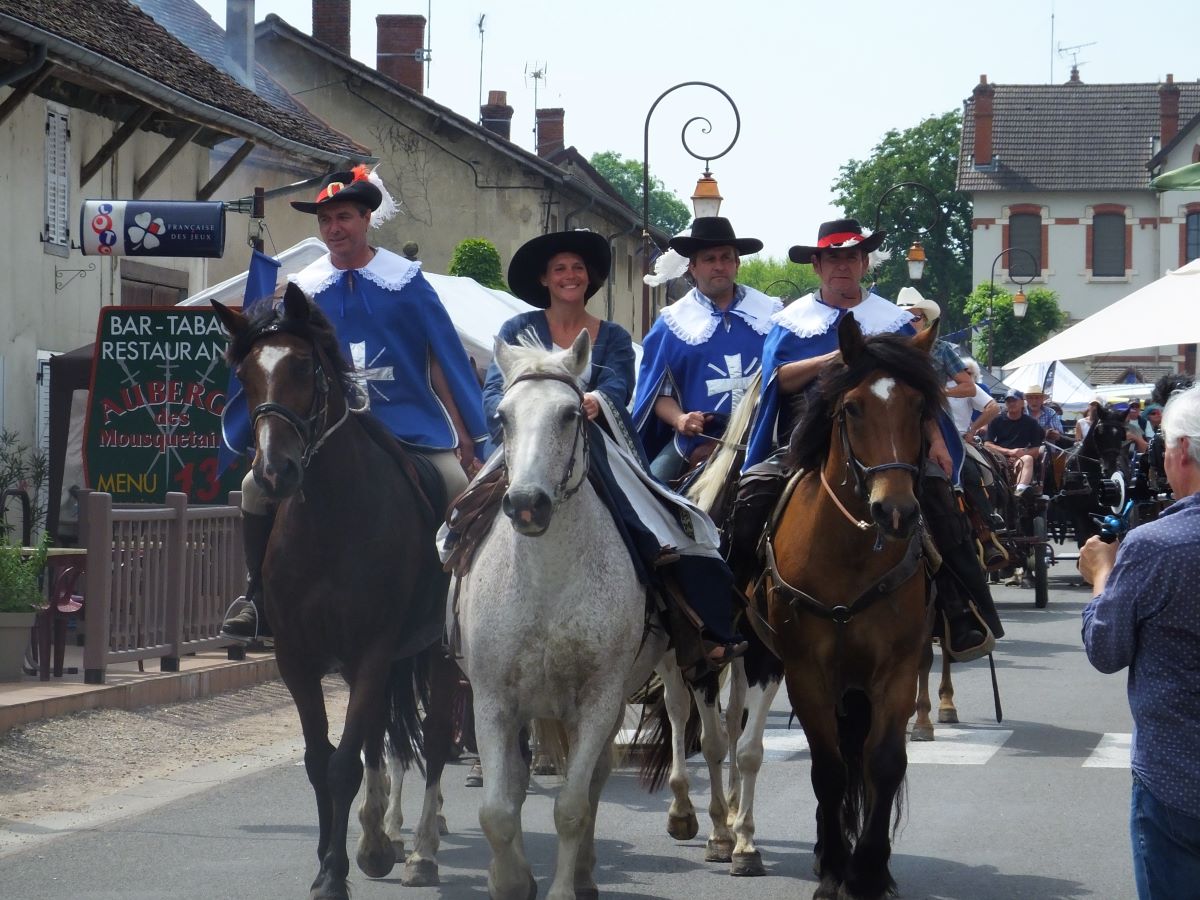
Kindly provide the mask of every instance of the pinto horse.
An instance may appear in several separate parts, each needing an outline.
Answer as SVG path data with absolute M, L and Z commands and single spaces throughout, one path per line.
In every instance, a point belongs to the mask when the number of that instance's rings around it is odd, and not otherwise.
M 895 888 L 888 866 L 906 769 L 906 722 L 912 713 L 919 666 L 930 628 L 916 488 L 926 453 L 925 430 L 944 398 L 928 354 L 937 329 L 930 329 L 912 339 L 890 334 L 864 339 L 853 316 L 846 316 L 837 328 L 842 362 L 826 367 L 791 442 L 790 456 L 799 473 L 766 543 L 765 587 L 769 622 L 783 663 L 790 702 L 805 732 L 812 755 L 811 778 L 817 800 L 816 872 L 820 880 L 816 898 L 883 898 Z
M 226 356 L 244 385 L 255 433 L 254 479 L 278 505 L 263 567 L 264 600 L 274 632 L 277 665 L 298 711 L 305 742 L 305 767 L 317 800 L 319 872 L 311 887 L 310 900 L 346 900 L 349 865 L 346 846 L 349 809 L 366 772 L 368 790 L 359 813 L 363 829 L 357 852 L 358 866 L 372 878 L 391 872 L 404 843 L 398 838 L 401 770 L 416 760 L 423 744 L 427 762 L 425 805 L 405 879 L 411 884 L 437 884 L 437 785 L 450 746 L 453 673 L 441 653 L 447 583 L 434 547 L 440 501 L 426 499 L 398 442 L 374 417 L 354 407 L 356 384 L 329 322 L 296 285 L 289 285 L 281 310 L 266 309 L 250 318 L 213 302 L 232 339 Z M 331 745 L 321 679 L 336 669 L 348 683 L 351 693 L 339 746 Z M 383 758 L 386 733 L 390 758 L 402 767 L 388 775 Z M 417 713 L 421 698 L 428 712 L 422 726 Z

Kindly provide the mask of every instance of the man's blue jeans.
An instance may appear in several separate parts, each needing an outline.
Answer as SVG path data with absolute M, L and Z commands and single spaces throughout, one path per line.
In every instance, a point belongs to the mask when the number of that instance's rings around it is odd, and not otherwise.
M 1135 775 L 1133 779 L 1131 802 L 1131 833 L 1134 877 L 1139 900 L 1183 900 L 1200 897 L 1200 818 L 1192 817 L 1157 800 Z
M 686 462 L 676 449 L 673 441 L 669 441 L 651 463 L 650 468 L 651 474 L 661 482 L 668 485 L 680 476 L 685 468 Z

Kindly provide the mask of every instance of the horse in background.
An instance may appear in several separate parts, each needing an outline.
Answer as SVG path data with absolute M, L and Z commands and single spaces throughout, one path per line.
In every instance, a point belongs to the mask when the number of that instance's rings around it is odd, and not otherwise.
M 766 544 L 768 619 L 784 667 L 789 699 L 808 739 L 812 757 L 811 779 L 817 797 L 816 898 L 883 898 L 896 889 L 889 868 L 891 839 L 898 824 L 906 766 L 906 730 L 916 692 L 918 669 L 931 627 L 916 488 L 926 456 L 925 428 L 945 399 L 928 354 L 937 330 L 932 328 L 913 339 L 888 334 L 864 339 L 853 316 L 846 316 L 837 328 L 842 361 L 824 370 L 813 401 L 792 439 L 792 461 L 799 472 Z
M 1118 474 L 1127 485 L 1132 477 L 1129 456 L 1125 449 L 1128 440 L 1125 425 L 1125 413 L 1109 405 L 1100 409 L 1098 417 L 1079 446 L 1068 453 L 1066 469 L 1056 499 L 1068 510 L 1072 521 L 1078 546 L 1082 547 L 1088 538 L 1099 533 L 1099 526 L 1095 517 L 1111 513 L 1113 477 Z
M 296 705 L 305 741 L 305 767 L 317 801 L 319 872 L 311 887 L 310 900 L 347 900 L 349 864 L 346 847 L 349 809 L 366 774 L 367 790 L 358 815 L 363 828 L 356 855 L 359 868 L 372 878 L 386 876 L 403 850 L 399 793 L 404 769 L 426 755 L 425 805 L 405 871 L 409 884 L 437 884 L 438 781 L 450 749 L 453 668 L 441 651 L 447 581 L 435 550 L 434 537 L 444 504 L 423 494 L 407 454 L 380 423 L 352 403 L 359 394 L 330 322 L 296 285 L 289 285 L 279 311 L 266 306 L 251 317 L 212 302 L 232 339 L 226 355 L 244 386 L 255 434 L 254 478 L 278 505 L 263 568 L 264 599 L 275 636 L 275 654 L 280 674 Z M 337 670 L 351 687 L 345 725 L 337 748 L 330 743 L 321 679 Z M 384 768 L 385 737 L 393 772 Z M 428 711 L 423 723 L 418 719 L 421 702 Z
M 476 732 L 484 776 L 480 823 L 494 853 L 487 878 L 490 896 L 499 900 L 527 900 L 538 892 L 525 853 L 520 815 L 529 782 L 529 768 L 521 754 L 518 732 L 530 719 L 551 720 L 566 739 L 565 779 L 555 803 L 554 820 L 560 843 L 550 899 L 596 898 L 594 838 L 599 797 L 612 765 L 611 746 L 623 720 L 626 699 L 646 680 L 668 645 L 665 633 L 647 618 L 646 593 L 612 517 L 589 479 L 590 441 L 603 439 L 584 413 L 579 383 L 590 364 L 590 340 L 585 329 L 565 352 L 497 343 L 495 357 L 507 387 L 497 411 L 504 431 L 503 463 L 509 481 L 501 505 L 508 522 L 497 520 L 477 547 L 468 573 L 462 579 L 458 603 L 465 668 L 474 689 Z

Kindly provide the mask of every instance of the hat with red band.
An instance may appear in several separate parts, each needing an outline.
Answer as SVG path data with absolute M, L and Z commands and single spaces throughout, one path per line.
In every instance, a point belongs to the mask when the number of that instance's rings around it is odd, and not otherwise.
M 865 234 L 859 222 L 853 219 L 843 219 L 824 223 L 819 227 L 818 240 L 815 246 L 796 245 L 790 248 L 789 257 L 792 262 L 800 264 L 808 264 L 812 262 L 812 257 L 822 251 L 855 248 L 869 253 L 877 248 L 887 236 L 887 231 L 883 229 L 871 234 Z
M 332 202 L 351 202 L 375 211 L 383 201 L 382 191 L 369 178 L 370 172 L 367 166 L 361 164 L 350 171 L 335 172 L 326 177 L 321 188 L 314 201 L 292 201 L 291 206 L 301 212 L 316 214 L 326 205 Z

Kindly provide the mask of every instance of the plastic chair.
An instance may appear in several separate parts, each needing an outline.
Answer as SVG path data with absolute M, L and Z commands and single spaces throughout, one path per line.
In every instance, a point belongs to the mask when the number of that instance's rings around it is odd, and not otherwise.
M 38 614 L 34 627 L 40 680 L 48 681 L 50 677 L 50 651 L 53 644 L 54 677 L 62 677 L 64 664 L 66 635 L 70 616 L 80 611 L 83 605 L 83 597 L 75 592 L 75 587 L 84 570 L 82 565 L 70 565 L 61 568 L 55 575 L 52 583 L 47 607 Z

